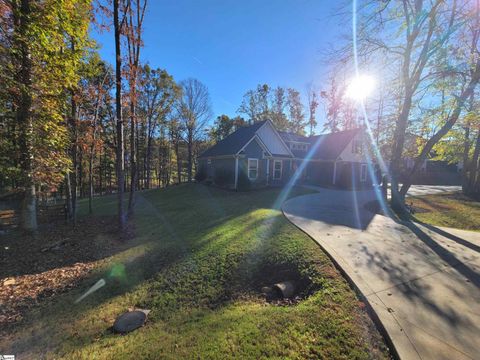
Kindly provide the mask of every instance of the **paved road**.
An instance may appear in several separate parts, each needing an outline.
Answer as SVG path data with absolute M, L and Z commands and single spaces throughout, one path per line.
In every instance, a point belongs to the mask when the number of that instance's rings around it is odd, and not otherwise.
M 378 316 L 402 359 L 479 359 L 480 349 L 480 233 L 442 228 L 426 227 L 418 224 L 408 227 L 397 223 L 388 217 L 374 214 L 363 207 L 375 197 L 372 191 L 353 192 L 323 189 L 316 193 L 294 198 L 283 204 L 283 211 L 287 218 L 307 233 L 324 248 L 364 295 Z

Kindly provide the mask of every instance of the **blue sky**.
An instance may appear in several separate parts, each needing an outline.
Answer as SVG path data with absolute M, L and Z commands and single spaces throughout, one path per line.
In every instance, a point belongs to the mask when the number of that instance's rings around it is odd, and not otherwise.
M 214 115 L 226 114 L 234 117 L 245 92 L 260 83 L 266 83 L 272 86 L 293 87 L 304 93 L 308 83 L 312 82 L 321 89 L 327 70 L 321 53 L 330 43 L 334 43 L 341 31 L 349 30 L 350 24 L 338 25 L 338 18 L 331 16 L 337 2 L 318 0 L 222 0 L 149 0 L 144 29 L 144 47 L 141 54 L 143 62 L 149 62 L 151 66 L 165 68 L 178 81 L 188 77 L 195 77 L 208 86 L 211 96 Z M 114 56 L 113 32 L 93 35 L 101 47 L 100 51 L 104 59 L 113 62 Z M 320 106 L 318 117 L 321 122 L 323 110 Z

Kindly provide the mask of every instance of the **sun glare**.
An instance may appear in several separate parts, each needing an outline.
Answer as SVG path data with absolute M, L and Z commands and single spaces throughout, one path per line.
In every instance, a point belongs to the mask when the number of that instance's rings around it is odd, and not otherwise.
M 363 100 L 373 92 L 375 86 L 375 82 L 374 78 L 368 75 L 360 75 L 354 78 L 353 78 L 346 91 L 346 96 L 350 98 L 358 101 Z

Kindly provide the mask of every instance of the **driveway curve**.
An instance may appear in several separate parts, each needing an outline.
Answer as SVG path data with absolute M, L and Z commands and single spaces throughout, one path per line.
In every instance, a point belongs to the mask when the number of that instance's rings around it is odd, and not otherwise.
M 315 193 L 293 198 L 283 204 L 284 215 L 294 224 L 308 234 L 326 251 L 368 302 L 387 334 L 397 353 L 401 359 L 477 359 L 480 352 L 480 255 L 480 233 L 416 224 L 399 224 L 389 217 L 376 214 L 369 210 L 375 198 L 374 191 L 345 191 L 322 189 Z

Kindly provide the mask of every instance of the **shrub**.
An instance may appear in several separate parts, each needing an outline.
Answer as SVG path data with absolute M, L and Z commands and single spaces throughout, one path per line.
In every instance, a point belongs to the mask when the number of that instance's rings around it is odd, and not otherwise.
M 207 172 L 205 167 L 203 166 L 199 168 L 195 174 L 195 180 L 198 182 L 202 182 L 206 180 L 207 176 Z
M 219 186 L 223 186 L 222 187 L 227 185 L 232 181 L 233 177 L 233 176 L 232 172 L 226 169 L 222 168 L 219 168 L 215 170 L 214 179 L 214 183 Z
M 238 185 L 238 190 L 243 191 L 249 190 L 251 186 L 251 182 L 247 175 L 244 171 L 240 171 L 238 175 L 238 180 L 237 187 Z

